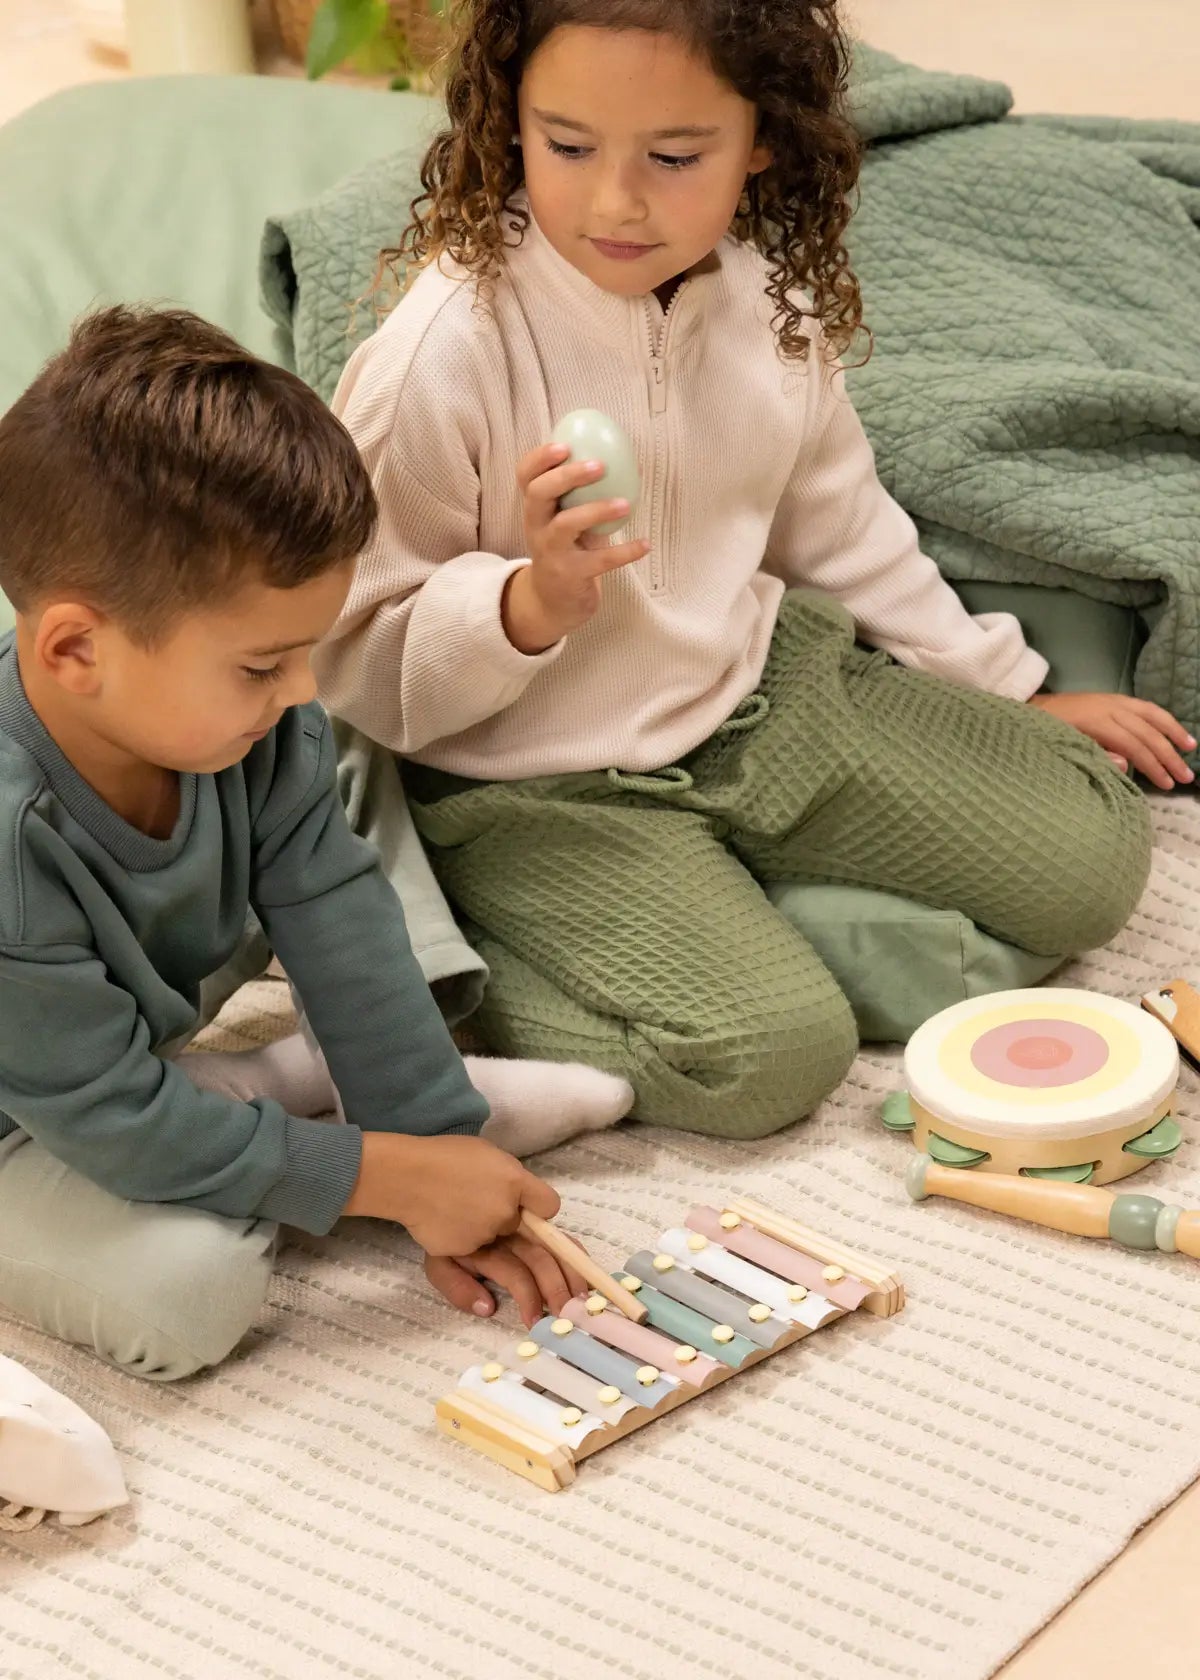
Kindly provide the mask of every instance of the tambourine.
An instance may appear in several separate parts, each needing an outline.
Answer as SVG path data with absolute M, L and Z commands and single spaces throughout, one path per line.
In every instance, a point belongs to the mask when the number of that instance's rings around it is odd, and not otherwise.
M 895 1093 L 884 1105 L 884 1122 L 891 1130 L 911 1132 L 914 1144 L 942 1166 L 1097 1184 L 1118 1180 L 1174 1153 L 1181 1140 L 1180 1126 L 1170 1117 L 1180 1069 L 1176 1039 L 1155 1016 L 1119 1000 L 1078 989 L 1019 989 L 968 1000 L 939 1013 L 916 1031 L 905 1052 L 906 1091 Z

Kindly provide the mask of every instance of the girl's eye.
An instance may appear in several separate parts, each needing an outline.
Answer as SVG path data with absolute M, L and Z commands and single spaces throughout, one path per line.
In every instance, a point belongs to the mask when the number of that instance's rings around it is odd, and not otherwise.
M 278 664 L 272 667 L 264 668 L 243 667 L 243 673 L 250 680 L 254 682 L 274 682 L 280 680 L 283 674 L 283 666 Z
M 547 137 L 546 145 L 553 155 L 569 160 L 578 161 L 590 155 L 591 149 L 584 146 L 564 144 Z
M 701 154 L 693 154 L 682 156 L 663 154 L 651 154 L 654 161 L 670 170 L 678 171 L 695 165 L 701 161 Z

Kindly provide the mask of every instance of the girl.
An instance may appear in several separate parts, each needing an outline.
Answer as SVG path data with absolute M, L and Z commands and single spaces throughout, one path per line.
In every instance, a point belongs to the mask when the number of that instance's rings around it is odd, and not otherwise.
M 413 221 L 397 253 L 424 270 L 380 333 L 353 356 L 334 403 L 368 461 L 383 516 L 319 669 L 328 706 L 410 761 L 405 778 L 437 871 L 492 970 L 480 1026 L 501 1053 L 591 1062 L 634 1083 L 637 1118 L 726 1136 L 759 1137 L 809 1112 L 844 1076 L 857 1046 L 851 1007 L 804 938 L 768 903 L 763 884 L 798 879 L 872 887 L 959 909 L 999 937 L 1052 957 L 1106 942 L 1127 918 L 1148 876 L 1149 824 L 1143 800 L 1102 749 L 1158 776 L 1191 779 L 1175 748 L 1194 744 L 1166 712 L 1118 697 L 1038 695 L 1047 668 L 1006 614 L 971 618 L 918 545 L 913 524 L 883 490 L 835 360 L 861 327 L 861 296 L 843 244 L 860 149 L 843 111 L 848 48 L 830 0 L 468 0 L 448 92 L 449 127 L 430 146 Z M 631 514 L 625 502 L 558 510 L 568 490 L 597 482 L 603 469 L 544 443 L 557 419 L 582 406 L 609 412 L 636 442 L 644 491 L 627 529 L 609 543 L 594 528 Z

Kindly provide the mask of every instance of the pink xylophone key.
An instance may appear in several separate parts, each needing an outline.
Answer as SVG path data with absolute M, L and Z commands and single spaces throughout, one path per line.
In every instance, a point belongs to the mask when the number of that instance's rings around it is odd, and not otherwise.
M 774 1238 L 766 1236 L 745 1221 L 731 1229 L 723 1228 L 718 1210 L 703 1206 L 692 1208 L 685 1220 L 686 1227 L 723 1246 L 728 1250 L 778 1275 L 812 1290 L 846 1311 L 855 1311 L 871 1292 L 870 1287 L 855 1278 L 844 1275 L 832 1281 L 825 1274 L 829 1268 Z
M 578 1328 L 597 1339 L 693 1387 L 699 1387 L 716 1371 L 723 1369 L 721 1363 L 703 1354 L 695 1353 L 695 1357 L 685 1362 L 675 1358 L 680 1345 L 664 1334 L 647 1326 L 634 1324 L 608 1308 L 597 1314 L 589 1314 L 585 1300 L 576 1297 L 568 1302 L 564 1313 Z

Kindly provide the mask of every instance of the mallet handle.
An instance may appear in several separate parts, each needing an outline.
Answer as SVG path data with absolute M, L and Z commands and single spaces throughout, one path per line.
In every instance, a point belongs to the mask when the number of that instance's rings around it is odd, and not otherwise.
M 917 1199 L 935 1195 L 1017 1218 L 1066 1233 L 1095 1238 L 1108 1238 L 1113 1194 L 1100 1187 L 1049 1181 L 994 1173 L 978 1173 L 944 1167 L 921 1155 L 910 1166 L 907 1181 L 910 1195 Z
M 1110 1239 L 1132 1249 L 1179 1252 L 1200 1260 L 1200 1211 L 1183 1211 L 1143 1194 L 1115 1193 L 1101 1187 L 990 1173 L 979 1173 L 943 1167 L 922 1154 L 915 1156 L 906 1173 L 906 1186 L 913 1201 L 936 1195 L 1078 1236 Z
M 634 1323 L 643 1324 L 648 1316 L 647 1309 L 637 1301 L 635 1296 L 623 1287 L 564 1232 L 524 1209 L 521 1215 L 521 1232 L 548 1250 L 561 1263 L 575 1271 L 596 1291 L 602 1295 L 620 1312 Z

